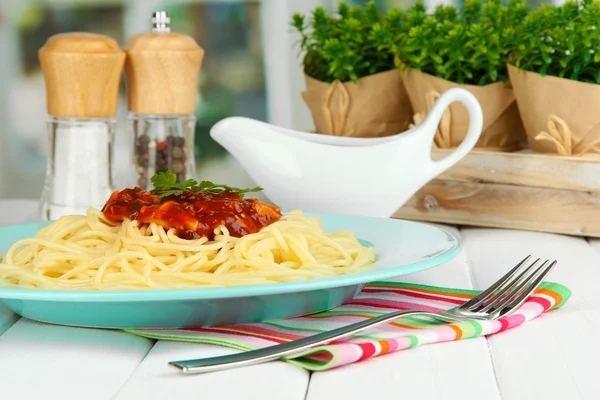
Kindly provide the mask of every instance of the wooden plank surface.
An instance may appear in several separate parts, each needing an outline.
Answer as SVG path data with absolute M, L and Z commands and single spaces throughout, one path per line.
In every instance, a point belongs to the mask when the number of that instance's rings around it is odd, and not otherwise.
M 461 181 L 497 183 L 510 185 L 580 191 L 600 191 L 600 158 L 563 157 L 554 155 L 534 154 L 527 152 L 504 153 L 498 152 L 472 151 L 458 163 L 438 178 L 442 180 L 457 180 Z M 433 150 L 432 159 L 440 159 L 450 154 L 452 150 Z
M 153 345 L 153 341 L 119 331 L 67 327 L 39 323 L 26 319 L 20 319 L 0 336 L 0 399 L 21 400 L 43 399 L 50 400 L 104 400 L 111 399 L 126 382 Z
M 434 180 L 413 196 L 393 217 L 415 220 L 431 221 L 464 225 L 543 231 L 573 235 L 583 235 L 600 238 L 600 193 L 524 187 L 500 184 Z
M 394 397 L 405 398 L 461 400 L 467 398 L 478 398 L 484 393 L 487 400 L 501 399 L 497 386 L 486 341 L 483 337 L 465 341 L 424 346 L 383 356 L 338 369 L 314 373 L 311 378 L 307 399 L 312 400 L 341 398 L 346 400 L 383 399 Z M 467 288 L 472 288 L 468 264 L 468 255 L 463 251 L 457 258 L 441 266 L 432 269 L 401 277 L 395 280 Z
M 600 239 L 595 238 L 592 238 L 588 239 L 588 242 L 593 249 L 599 254 L 600 254 Z
M 503 400 L 540 399 L 600 399 L 600 387 L 595 360 L 600 359 L 600 346 L 598 339 L 600 328 L 600 298 L 597 287 L 600 277 L 600 256 L 584 239 L 534 232 L 505 231 L 493 229 L 466 229 L 461 231 L 470 260 L 474 285 L 481 289 L 491 284 L 522 256 L 529 254 L 539 257 L 557 259 L 559 263 L 548 279 L 565 285 L 574 293 L 564 308 L 515 329 L 490 337 L 488 343 Z
M 20 317 L 3 305 L 0 305 L 0 336 L 17 321 Z
M 304 398 L 310 375 L 306 370 L 281 362 L 276 362 L 206 374 L 185 376 L 168 366 L 168 361 L 196 358 L 210 357 L 233 353 L 238 351 L 222 347 L 190 343 L 159 341 L 151 351 L 115 398 L 119 400 L 139 399 L 180 399 L 195 398 L 208 399 L 217 398 L 221 399 L 276 400 L 280 399 L 291 400 L 300 400 Z
M 39 205 L 39 201 L 30 199 L 2 199 L 1 201 L 4 208 L 0 212 L 0 226 L 8 226 L 33 222 L 37 222 L 41 220 L 41 213 L 38 207 Z

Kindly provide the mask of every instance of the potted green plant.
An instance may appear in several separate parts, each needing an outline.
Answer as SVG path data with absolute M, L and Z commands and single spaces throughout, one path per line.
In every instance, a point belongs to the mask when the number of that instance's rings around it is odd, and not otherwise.
M 542 6 L 526 18 L 517 38 L 516 48 L 508 68 L 527 135 L 529 147 L 535 152 L 560 154 L 566 156 L 596 156 L 600 154 L 600 48 L 600 4 L 594 0 L 568 1 L 561 6 Z
M 415 124 L 420 123 L 440 94 L 453 87 L 461 87 L 470 91 L 480 101 L 484 116 L 483 132 L 477 145 L 479 149 L 498 151 L 514 151 L 521 147 L 523 141 L 523 129 L 512 89 L 509 84 L 506 64 L 513 45 L 512 39 L 517 25 L 529 11 L 523 0 L 511 0 L 507 6 L 503 6 L 501 0 L 466 0 L 461 15 L 454 6 L 438 6 L 433 14 L 428 14 L 423 3 L 419 1 L 408 11 L 397 35 L 396 45 L 393 49 L 403 63 L 405 86 L 415 113 Z M 459 104 L 452 104 L 444 115 L 435 136 L 435 146 L 439 148 L 452 148 L 460 144 L 464 138 L 468 128 L 468 116 L 465 108 Z
M 374 2 L 370 2 L 364 6 L 350 6 L 345 2 L 340 3 L 336 13 L 330 14 L 320 7 L 314 8 L 309 19 L 298 12 L 292 16 L 292 25 L 301 35 L 300 47 L 303 54 L 303 65 L 307 89 L 301 94 L 311 112 L 318 133 L 343 136 L 366 137 L 386 136 L 402 132 L 407 129 L 412 117 L 412 111 L 394 55 L 390 48 L 392 32 L 396 32 L 402 20 L 402 13 L 395 8 L 385 14 L 380 11 Z

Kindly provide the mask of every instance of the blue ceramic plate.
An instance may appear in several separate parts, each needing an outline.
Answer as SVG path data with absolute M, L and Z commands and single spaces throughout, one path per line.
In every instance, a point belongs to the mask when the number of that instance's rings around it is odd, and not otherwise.
M 320 216 L 325 231 L 350 230 L 364 244 L 375 248 L 378 258 L 373 271 L 349 276 L 286 283 L 224 288 L 124 291 L 78 291 L 23 289 L 0 289 L 0 302 L 24 317 L 39 321 L 65 325 L 108 328 L 145 328 L 203 326 L 244 323 L 297 316 L 323 311 L 337 306 L 353 298 L 368 282 L 393 278 L 439 265 L 455 257 L 461 250 L 461 240 L 449 232 L 430 225 L 399 220 L 367 217 L 323 214 L 306 214 Z M 22 238 L 33 236 L 45 223 L 36 223 L 0 228 L 0 253 L 7 251 L 11 244 Z

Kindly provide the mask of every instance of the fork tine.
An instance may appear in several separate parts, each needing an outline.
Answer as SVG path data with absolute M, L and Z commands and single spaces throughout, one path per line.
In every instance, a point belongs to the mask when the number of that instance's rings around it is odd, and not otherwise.
M 514 293 L 524 287 L 539 271 L 543 269 L 548 262 L 547 259 L 542 265 L 536 268 L 537 261 L 532 264 L 523 271 L 500 291 L 489 298 L 489 301 L 482 304 L 481 308 L 477 308 L 477 312 L 485 312 L 496 307 L 503 302 L 507 302 Z
M 533 281 L 528 287 L 517 292 L 507 301 L 497 307 L 495 311 L 494 319 L 502 317 L 508 316 L 515 312 L 539 286 L 557 263 L 555 259 L 554 261 L 544 268 L 539 274 L 536 272 L 537 277 Z
M 531 258 L 530 254 L 521 261 L 512 269 L 490 287 L 478 295 L 473 298 L 464 305 L 466 307 L 471 308 L 480 306 L 488 297 L 498 290 L 502 288 L 513 279 L 513 277 L 518 271 L 525 262 Z M 539 260 L 539 259 L 534 262 L 534 266 Z

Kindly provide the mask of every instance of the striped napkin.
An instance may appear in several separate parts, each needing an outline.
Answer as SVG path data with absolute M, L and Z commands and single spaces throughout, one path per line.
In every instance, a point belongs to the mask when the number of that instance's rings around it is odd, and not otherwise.
M 430 311 L 439 311 L 455 307 L 476 295 L 479 291 L 391 282 L 373 282 L 366 286 L 361 293 L 350 302 L 325 312 L 306 316 L 265 322 L 205 328 L 126 330 L 131 333 L 149 338 L 215 344 L 245 350 L 266 347 L 315 334 L 396 310 L 411 309 Z M 492 321 L 467 321 L 451 324 L 438 322 L 426 317 L 407 317 L 363 331 L 358 334 L 327 345 L 322 345 L 284 359 L 288 362 L 313 371 L 330 369 L 390 353 L 432 343 L 465 339 L 494 334 L 513 328 L 546 312 L 561 307 L 571 295 L 569 289 L 556 283 L 544 282 L 517 312 L 508 317 Z

